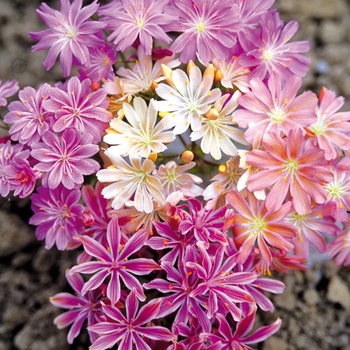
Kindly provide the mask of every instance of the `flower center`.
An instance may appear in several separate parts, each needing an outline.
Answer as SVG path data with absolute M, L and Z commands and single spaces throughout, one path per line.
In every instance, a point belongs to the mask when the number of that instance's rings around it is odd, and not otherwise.
M 283 121 L 285 114 L 284 110 L 279 108 L 274 108 L 269 112 L 267 113 L 273 121 L 277 123 L 281 123 Z
M 282 165 L 286 168 L 282 171 L 287 173 L 286 177 L 287 176 L 291 174 L 293 176 L 298 169 L 298 164 L 296 160 L 292 159 L 291 159 L 287 161 L 288 162 Z
M 325 186 L 325 187 L 329 194 L 329 198 L 330 196 L 332 200 L 341 198 L 344 194 L 345 188 L 342 184 L 337 181 L 333 181 Z
M 263 218 L 262 218 L 259 217 L 254 219 L 251 225 L 251 229 L 252 229 L 254 235 L 257 235 L 264 231 L 266 227 L 266 223 Z
M 321 121 L 317 121 L 317 122 L 310 126 L 310 129 L 317 135 L 321 135 L 325 133 L 327 129 L 327 125 L 323 124 Z
M 200 18 L 199 21 L 196 26 L 196 29 L 198 33 L 203 33 L 205 30 L 205 24 L 202 18 Z

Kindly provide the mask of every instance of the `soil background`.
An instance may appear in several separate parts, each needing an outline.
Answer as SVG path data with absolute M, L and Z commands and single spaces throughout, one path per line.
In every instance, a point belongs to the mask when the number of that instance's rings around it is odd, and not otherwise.
M 0 350 L 83 350 L 88 348 L 87 336 L 84 332 L 71 347 L 66 342 L 66 330 L 57 330 L 53 323 L 54 317 L 63 312 L 49 304 L 49 297 L 59 292 L 71 291 L 65 282 L 64 271 L 75 264 L 76 252 L 60 252 L 54 249 L 45 250 L 42 242 L 36 242 L 34 229 L 26 224 L 31 214 L 27 200 L 18 200 L 14 198 L 0 199 Z M 337 267 L 323 256 L 313 252 L 309 272 L 292 272 L 284 276 L 275 274 L 272 276 L 285 282 L 287 288 L 283 294 L 271 297 L 276 307 L 275 313 L 259 313 L 257 322 L 262 325 L 270 323 L 278 317 L 282 319 L 282 328 L 278 333 L 259 346 L 259 350 L 350 350 L 350 269 Z M 318 93 L 323 85 L 348 99 L 343 110 L 350 110 L 350 1 L 342 0 L 276 0 L 275 5 L 280 11 L 284 21 L 297 20 L 300 24 L 300 29 L 292 40 L 309 40 L 311 44 L 309 56 L 313 61 L 309 75 L 304 80 L 304 89 L 310 89 Z M 42 65 L 47 52 L 31 53 L 30 48 L 33 43 L 27 33 L 43 29 L 44 25 L 36 15 L 35 10 L 42 1 L 32 0 L 0 0 L 0 80 L 18 79 L 21 89 L 29 85 L 36 88 L 42 82 L 54 83 L 62 78 L 60 68 L 56 67 L 47 73 Z M 51 6 L 58 8 L 58 0 L 45 1 Z M 3 116 L 5 112 L 3 108 L 0 112 Z

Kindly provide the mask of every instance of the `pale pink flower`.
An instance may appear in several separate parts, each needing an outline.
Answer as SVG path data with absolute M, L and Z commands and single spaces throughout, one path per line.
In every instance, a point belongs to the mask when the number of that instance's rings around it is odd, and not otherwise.
M 283 138 L 278 134 L 274 133 L 266 133 L 262 143 L 264 150 L 254 150 L 249 152 L 246 156 L 247 162 L 252 165 L 258 167 L 259 170 L 248 179 L 248 190 L 253 191 L 271 188 L 266 199 L 266 205 L 267 209 L 273 212 L 279 209 L 288 194 L 292 195 L 291 196 L 294 208 L 299 214 L 303 215 L 311 212 L 311 208 L 312 200 L 320 205 L 326 201 L 327 193 L 322 184 L 330 182 L 333 178 L 331 171 L 326 166 L 326 162 L 324 158 L 324 152 L 318 148 L 314 147 L 307 147 L 301 129 L 291 129 L 287 137 Z
M 100 182 L 106 182 L 111 183 L 102 190 L 102 195 L 106 198 L 113 199 L 111 206 L 115 209 L 120 209 L 124 204 L 133 204 L 137 210 L 142 212 L 151 213 L 154 208 L 153 200 L 155 200 L 160 204 L 164 204 L 164 197 L 162 184 L 158 178 L 151 174 L 155 168 L 155 164 L 150 160 L 146 158 L 141 164 L 141 157 L 135 154 L 130 155 L 130 165 L 110 148 L 105 151 L 105 155 L 109 158 L 114 166 L 98 171 L 97 177 Z M 133 202 L 129 203 L 132 198 Z
M 245 134 L 246 139 L 252 144 L 260 142 L 266 132 L 282 133 L 286 136 L 291 128 L 302 128 L 308 126 L 316 121 L 315 109 L 317 105 L 317 97 L 313 92 L 309 91 L 304 92 L 300 95 L 296 96 L 298 91 L 302 84 L 302 78 L 293 75 L 285 84 L 277 74 L 271 74 L 267 85 L 259 78 L 252 79 L 250 82 L 251 91 L 242 95 L 238 102 L 245 109 L 239 109 L 234 112 L 233 119 L 240 127 L 248 128 Z

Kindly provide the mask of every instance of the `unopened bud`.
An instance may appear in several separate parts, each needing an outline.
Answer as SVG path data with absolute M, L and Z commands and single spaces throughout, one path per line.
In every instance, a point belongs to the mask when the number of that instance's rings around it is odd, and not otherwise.
M 81 222 L 84 226 L 84 227 L 88 227 L 88 228 L 92 227 L 95 223 L 95 219 L 91 212 L 90 212 L 86 210 L 79 218 Z
M 208 75 L 210 75 L 214 80 L 214 68 L 213 64 L 209 64 L 205 70 L 203 74 L 203 78 Z
M 205 113 L 205 117 L 210 120 L 215 120 L 219 118 L 219 112 L 216 108 L 212 108 L 210 109 Z
M 187 67 L 186 71 L 188 76 L 190 76 L 190 71 L 192 67 L 196 66 L 196 64 L 191 60 L 190 60 L 187 66 Z
M 223 78 L 223 74 L 221 70 L 219 69 L 217 69 L 214 74 L 214 81 L 217 82 L 221 82 L 222 78 Z
M 220 174 L 224 174 L 226 172 L 227 168 L 228 167 L 224 164 L 221 164 L 220 166 L 219 164 L 218 171 Z
M 158 157 L 158 154 L 155 152 L 151 152 L 148 158 L 149 159 L 153 162 L 157 162 L 156 161 Z
M 192 152 L 188 150 L 187 150 L 183 152 L 180 157 L 181 161 L 186 164 L 190 163 L 194 158 L 194 156 L 193 152 Z

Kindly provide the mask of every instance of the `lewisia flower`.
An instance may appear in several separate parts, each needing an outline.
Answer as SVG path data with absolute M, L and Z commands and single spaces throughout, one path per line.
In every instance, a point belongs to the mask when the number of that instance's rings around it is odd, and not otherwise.
M 308 127 L 309 135 L 316 138 L 318 147 L 325 151 L 325 159 L 330 160 L 337 158 L 341 150 L 350 150 L 350 112 L 339 112 L 339 110 L 344 104 L 344 97 L 341 96 L 337 97 L 333 91 L 323 88 L 320 94 L 319 100 L 320 102 L 316 111 L 317 121 Z
M 68 80 L 66 91 L 57 87 L 50 89 L 50 99 L 44 101 L 43 105 L 46 110 L 55 114 L 55 120 L 51 130 L 57 132 L 61 132 L 68 128 L 74 128 L 85 134 L 91 134 L 93 143 L 97 143 L 101 141 L 101 137 L 108 125 L 108 123 L 111 119 L 111 115 L 106 109 L 108 105 L 107 95 L 106 91 L 101 89 L 91 92 L 91 79 L 86 79 L 81 82 L 75 76 Z
M 246 335 L 251 331 L 254 324 L 257 308 L 256 304 L 251 304 L 245 308 L 246 310 L 245 314 L 242 319 L 237 322 L 234 333 L 232 327 L 223 314 L 219 313 L 215 316 L 220 324 L 217 331 L 213 333 L 203 333 L 202 336 L 213 344 L 213 349 L 220 349 L 224 350 L 229 349 L 241 349 L 254 350 L 247 344 L 254 344 L 263 341 L 278 331 L 281 325 L 281 321 L 279 318 L 269 326 L 262 327 L 256 330 L 251 335 Z
M 103 311 L 107 317 L 108 321 L 98 323 L 89 327 L 88 330 L 99 334 L 98 339 L 88 348 L 91 350 L 104 350 L 108 348 L 112 348 L 115 344 L 119 344 L 118 348 L 123 349 L 133 349 L 135 344 L 136 349 L 152 350 L 146 342 L 144 338 L 155 340 L 160 340 L 168 342 L 174 340 L 175 336 L 165 327 L 148 324 L 153 320 L 159 318 L 158 316 L 161 300 L 153 300 L 144 305 L 139 310 L 139 302 L 137 298 L 137 294 L 135 288 L 132 289 L 126 300 L 125 304 L 126 316 L 118 308 L 102 304 Z
M 42 135 L 49 129 L 53 119 L 53 115 L 44 108 L 43 102 L 49 98 L 51 88 L 49 84 L 42 84 L 37 91 L 33 88 L 28 86 L 19 92 L 19 97 L 21 101 L 14 101 L 10 103 L 8 108 L 9 112 L 4 116 L 4 122 L 12 125 L 9 131 L 12 140 L 17 141 L 23 144 L 31 145 L 32 142 L 39 141 Z
M 82 8 L 83 0 L 74 0 L 72 4 L 67 0 L 60 0 L 60 12 L 49 7 L 46 3 L 42 3 L 37 11 L 38 14 L 44 22 L 49 28 L 38 32 L 30 32 L 29 34 L 33 40 L 40 41 L 31 48 L 34 53 L 49 48 L 48 54 L 43 64 L 47 70 L 51 69 L 55 63 L 57 56 L 61 53 L 60 60 L 61 66 L 65 77 L 69 76 L 71 71 L 73 59 L 76 59 L 82 65 L 88 66 L 90 62 L 89 48 L 98 46 L 104 43 L 97 35 L 105 27 L 104 23 L 90 20 L 90 18 L 97 10 L 99 6 L 95 0 L 89 5 Z
M 250 84 L 251 90 L 242 96 L 239 100 L 239 105 L 244 108 L 234 111 L 233 120 L 241 127 L 249 129 L 245 132 L 245 137 L 251 144 L 260 143 L 266 132 L 282 133 L 286 136 L 291 128 L 302 128 L 308 126 L 316 121 L 315 109 L 317 105 L 317 97 L 312 91 L 307 91 L 296 97 L 296 95 L 302 83 L 302 78 L 293 75 L 285 84 L 277 74 L 271 74 L 267 85 L 259 78 L 251 79 Z
M 102 321 L 106 318 L 102 311 L 102 307 L 100 302 L 105 292 L 105 285 L 103 285 L 99 288 L 93 291 L 90 291 L 83 296 L 81 292 L 84 284 L 82 276 L 76 273 L 76 274 L 71 275 L 68 268 L 65 275 L 68 282 L 73 289 L 75 293 L 74 295 L 65 292 L 59 293 L 52 297 L 50 297 L 50 302 L 55 306 L 69 310 L 58 316 L 54 320 L 54 324 L 60 329 L 64 328 L 71 325 L 70 329 L 67 335 L 67 340 L 69 344 L 72 344 L 74 340 L 79 334 L 86 319 L 89 326 Z M 93 342 L 97 337 L 97 335 L 89 330 L 90 341 Z
M 106 198 L 113 199 L 111 204 L 114 209 L 119 209 L 125 204 L 134 196 L 132 203 L 138 211 L 143 211 L 150 214 L 154 209 L 153 198 L 160 204 L 164 204 L 164 200 L 163 189 L 160 181 L 156 176 L 151 175 L 156 166 L 150 159 L 145 159 L 141 164 L 141 158 L 135 154 L 130 155 L 130 165 L 110 148 L 105 151 L 105 155 L 109 158 L 114 166 L 98 171 L 97 177 L 100 182 L 106 182 L 111 183 L 102 190 L 102 195 Z
M 105 279 L 109 278 L 106 294 L 113 305 L 119 301 L 121 296 L 121 279 L 129 290 L 135 290 L 136 297 L 141 300 L 145 300 L 145 296 L 141 284 L 138 279 L 133 276 L 133 274 L 140 275 L 144 275 L 148 274 L 154 270 L 159 269 L 159 265 L 150 259 L 142 258 L 133 258 L 129 260 L 130 256 L 139 251 L 143 246 L 148 237 L 148 231 L 144 230 L 140 230 L 131 236 L 124 246 L 121 241 L 122 235 L 118 222 L 118 218 L 113 216 L 107 228 L 107 246 L 105 246 L 91 237 L 84 235 L 75 236 L 74 239 L 82 244 L 86 252 L 97 260 L 84 262 L 75 266 L 70 270 L 70 274 L 79 273 L 94 274 L 84 285 L 81 291 L 83 296 L 90 290 L 95 290 L 102 284 Z
M 136 96 L 133 100 L 133 107 L 127 103 L 123 103 L 123 109 L 125 116 L 126 122 L 117 118 L 113 119 L 110 123 L 110 128 L 102 140 L 111 145 L 118 145 L 109 148 L 115 153 L 123 156 L 135 153 L 142 157 L 148 157 L 151 152 L 160 153 L 168 148 L 164 145 L 175 140 L 175 134 L 171 131 L 164 131 L 172 127 L 169 115 L 163 118 L 156 124 L 158 114 L 154 107 L 154 101 L 152 98 L 148 107 L 143 99 Z
M 197 184 L 201 183 L 202 179 L 198 176 L 187 172 L 188 171 L 196 166 L 196 162 L 192 162 L 183 165 L 179 165 L 173 161 L 170 161 L 165 164 L 160 165 L 158 170 L 155 170 L 154 175 L 156 175 L 160 180 L 164 189 L 165 197 L 177 191 L 179 191 L 188 197 L 195 197 L 202 194 L 203 190 Z
M 153 38 L 165 43 L 169 43 L 172 39 L 164 32 L 163 26 L 177 20 L 171 11 L 165 13 L 164 8 L 170 0 L 120 0 L 118 6 L 109 11 L 103 9 L 98 13 L 102 16 L 101 21 L 106 23 L 106 29 L 114 31 L 106 39 L 112 41 L 116 46 L 118 51 L 123 51 L 133 45 L 137 38 L 146 54 L 151 55 L 153 44 Z
M 310 45 L 309 41 L 298 41 L 290 43 L 289 41 L 294 35 L 299 27 L 297 21 L 291 21 L 284 26 L 277 11 L 272 10 L 267 12 L 261 16 L 259 25 L 256 29 L 245 36 L 241 35 L 241 43 L 246 53 L 240 56 L 240 61 L 243 66 L 247 66 L 252 70 L 251 77 L 258 77 L 262 80 L 267 77 L 273 72 L 279 75 L 284 81 L 295 75 L 303 78 L 307 74 L 311 60 L 303 54 L 309 51 Z
M 237 90 L 232 96 L 228 95 L 223 95 L 217 100 L 212 108 L 208 110 L 204 117 L 201 118 L 202 125 L 201 125 L 200 129 L 193 131 L 190 136 L 192 142 L 201 139 L 200 147 L 205 154 L 210 153 L 213 158 L 217 160 L 221 159 L 222 155 L 221 151 L 227 155 L 234 156 L 237 154 L 237 148 L 231 140 L 233 140 L 244 145 L 249 145 L 244 138 L 244 132 L 236 128 L 232 125 L 232 112 L 238 107 L 238 99 L 242 94 Z
M 227 58 L 227 50 L 235 45 L 236 41 L 236 37 L 235 33 L 239 31 L 239 27 L 238 6 L 230 0 L 173 0 L 170 7 L 166 10 L 180 18 L 166 26 L 167 31 L 182 32 L 175 40 L 171 47 L 174 52 L 180 52 L 180 58 L 183 63 L 187 63 L 191 60 L 194 61 L 197 55 L 200 61 L 207 65 L 212 58 L 224 59 Z
M 134 95 L 140 92 L 145 92 L 155 87 L 157 83 L 164 79 L 162 75 L 162 66 L 163 64 L 170 68 L 173 68 L 179 66 L 181 62 L 177 59 L 174 58 L 174 55 L 168 56 L 156 61 L 153 66 L 152 55 L 147 55 L 142 47 L 143 46 L 138 46 L 137 53 L 137 58 L 134 65 L 130 68 L 120 67 L 117 71 L 117 76 L 121 78 L 126 94 Z
M 171 77 L 172 87 L 162 83 L 158 85 L 155 92 L 165 101 L 155 101 L 155 106 L 158 111 L 165 112 L 171 112 L 172 121 L 175 126 L 174 131 L 177 134 L 182 134 L 191 126 L 193 131 L 200 129 L 201 125 L 201 116 L 205 114 L 210 108 L 211 103 L 214 103 L 221 96 L 221 92 L 218 88 L 210 90 L 213 84 L 213 75 L 209 74 L 205 74 L 203 78 L 199 67 L 195 66 L 191 66 L 189 70 L 189 77 L 183 70 L 177 69 L 172 72 Z
M 83 135 L 77 130 L 73 129 L 65 129 L 60 136 L 49 130 L 42 137 L 42 142 L 33 142 L 31 155 L 39 161 L 33 168 L 45 173 L 42 182 L 43 186 L 55 189 L 62 183 L 65 188 L 70 189 L 80 186 L 84 180 L 83 175 L 89 175 L 95 173 L 100 167 L 98 162 L 90 158 L 99 151 L 99 146 L 91 144 L 92 138 L 91 134 Z
M 0 106 L 6 106 L 7 104 L 7 100 L 5 99 L 12 96 L 19 90 L 19 86 L 17 81 L 15 80 L 10 81 L 6 81 L 3 83 L 0 79 Z
M 36 192 L 31 197 L 32 204 L 31 208 L 35 214 L 29 219 L 29 224 L 37 226 L 36 231 L 36 236 L 39 241 L 45 239 L 45 248 L 50 250 L 55 243 L 59 250 L 65 250 L 70 241 L 72 241 L 72 237 L 83 231 L 83 227 L 79 219 L 84 210 L 83 205 L 79 204 L 80 196 L 80 191 L 75 189 L 69 190 L 60 185 L 56 189 L 51 189 L 43 187 L 39 187 Z
M 292 239 L 295 237 L 296 233 L 295 227 L 284 219 L 293 209 L 291 202 L 284 203 L 279 209 L 272 212 L 268 211 L 265 205 L 265 201 L 258 200 L 249 192 L 246 200 L 241 194 L 236 191 L 232 191 L 226 195 L 227 202 L 231 205 L 235 212 L 225 223 L 224 229 L 232 228 L 235 244 L 239 250 L 236 257 L 236 261 L 243 264 L 248 258 L 254 247 L 256 241 L 263 259 L 266 265 L 270 267 L 272 260 L 272 254 L 273 248 L 283 252 L 288 252 L 293 249 Z
M 303 135 L 303 131 L 299 128 L 290 130 L 287 137 L 283 138 L 278 134 L 274 133 L 266 133 L 262 142 L 264 150 L 254 150 L 249 152 L 246 157 L 248 163 L 259 168 L 257 172 L 250 177 L 247 183 L 249 191 L 253 191 L 271 188 L 266 198 L 266 208 L 272 212 L 279 210 L 287 194 L 291 194 L 294 209 L 300 214 L 303 215 L 311 212 L 311 208 L 312 200 L 319 204 L 325 203 L 327 193 L 323 185 L 333 180 L 332 172 L 326 167 L 326 162 L 324 158 L 324 152 L 318 148 L 314 147 L 307 147 Z

